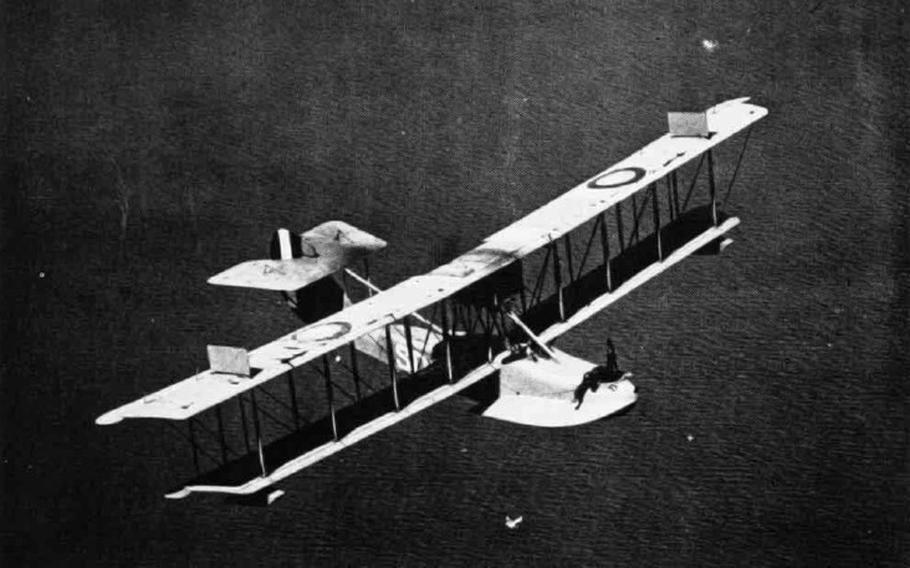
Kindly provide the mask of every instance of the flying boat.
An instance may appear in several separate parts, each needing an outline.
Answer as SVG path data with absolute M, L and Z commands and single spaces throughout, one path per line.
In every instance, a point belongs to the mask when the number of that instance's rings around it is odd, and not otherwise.
M 424 274 L 415 275 L 383 291 L 370 278 L 369 261 L 387 242 L 340 219 L 326 222 L 300 234 L 281 228 L 273 234 L 268 258 L 245 261 L 209 278 L 210 284 L 275 291 L 301 321 L 301 327 L 255 349 L 226 345 L 208 346 L 208 369 L 100 415 L 95 423 L 106 426 L 134 419 L 154 419 L 176 427 L 190 443 L 196 476 L 165 496 L 175 500 L 194 494 L 216 494 L 271 501 L 281 494 L 274 484 L 460 392 L 478 399 L 480 416 L 530 427 L 570 427 L 594 422 L 629 408 L 638 399 L 631 373 L 574 356 L 553 345 L 558 338 L 692 254 L 719 254 L 731 241 L 727 235 L 740 221 L 720 210 L 714 148 L 741 132 L 747 132 L 725 192 L 729 195 L 740 168 L 751 128 L 768 110 L 739 97 L 698 112 L 668 113 L 668 132 L 636 152 L 485 239 L 474 248 Z

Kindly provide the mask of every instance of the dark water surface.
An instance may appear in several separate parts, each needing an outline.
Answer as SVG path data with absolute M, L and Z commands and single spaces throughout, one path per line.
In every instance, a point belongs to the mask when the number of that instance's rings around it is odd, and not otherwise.
M 908 542 L 908 150 L 908 17 L 901 2 L 831 2 L 432 3 L 124 2 L 16 6 L 7 14 L 8 122 L 3 210 L 2 317 L 3 565 L 336 565 L 897 566 L 910 564 Z M 98 414 L 177 380 L 205 364 L 206 342 L 257 346 L 296 325 L 271 295 L 205 286 L 206 277 L 242 259 L 260 255 L 275 226 L 302 229 L 338 217 L 390 241 L 373 268 L 381 286 L 429 269 L 661 135 L 667 109 L 702 109 L 722 99 L 748 95 L 772 112 L 756 129 L 727 209 L 744 220 L 724 256 L 692 258 L 569 334 L 560 347 L 599 360 L 607 334 L 618 343 L 621 365 L 635 371 L 642 398 L 625 416 L 572 429 L 531 429 L 474 417 L 469 400 L 449 400 L 281 484 L 288 494 L 270 509 L 233 506 L 216 499 L 164 500 L 163 493 L 192 472 L 189 450 L 157 422 L 95 427 Z M 738 147 L 720 150 L 720 179 L 730 178 Z M 505 529 L 504 515 L 524 515 L 519 531 Z M 120 204 L 129 203 L 122 244 Z

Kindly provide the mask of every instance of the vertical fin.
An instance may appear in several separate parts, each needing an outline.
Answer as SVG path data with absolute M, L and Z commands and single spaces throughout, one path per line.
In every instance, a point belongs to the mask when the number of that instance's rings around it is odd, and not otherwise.
M 300 235 L 295 234 L 284 228 L 281 228 L 276 230 L 272 237 L 270 245 L 270 257 L 277 260 L 279 259 L 284 260 L 288 259 L 299 258 L 303 256 L 302 240 Z

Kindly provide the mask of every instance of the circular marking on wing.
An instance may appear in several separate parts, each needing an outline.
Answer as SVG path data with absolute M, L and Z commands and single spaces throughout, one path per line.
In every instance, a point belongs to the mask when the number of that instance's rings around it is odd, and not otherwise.
M 307 343 L 327 341 L 340 337 L 348 333 L 352 328 L 351 323 L 341 321 L 339 322 L 331 322 L 299 331 L 293 335 L 293 340 L 299 343 Z
M 638 167 L 626 167 L 613 170 L 602 175 L 588 183 L 588 187 L 592 189 L 606 189 L 619 187 L 633 183 L 643 178 L 646 174 L 645 169 Z

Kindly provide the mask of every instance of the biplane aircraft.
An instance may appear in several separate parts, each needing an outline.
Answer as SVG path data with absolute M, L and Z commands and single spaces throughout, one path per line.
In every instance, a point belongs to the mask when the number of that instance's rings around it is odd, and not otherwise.
M 305 325 L 256 349 L 211 345 L 208 350 L 210 368 L 100 416 L 95 423 L 108 426 L 128 418 L 154 418 L 172 425 L 190 441 L 197 476 L 166 497 L 179 499 L 195 493 L 217 493 L 270 501 L 282 493 L 273 487 L 276 483 L 349 446 L 459 392 L 474 393 L 483 416 L 531 426 L 556 427 L 588 423 L 629 407 L 638 396 L 629 375 L 567 354 L 552 345 L 557 338 L 693 253 L 718 253 L 730 242 L 726 235 L 740 220 L 719 210 L 714 148 L 742 130 L 748 131 L 727 185 L 728 196 L 745 154 L 750 127 L 768 112 L 742 98 L 727 101 L 699 113 L 669 113 L 669 132 L 632 155 L 487 238 L 475 248 L 425 274 L 414 276 L 382 291 L 369 278 L 369 257 L 387 243 L 342 221 L 329 221 L 299 235 L 280 228 L 272 238 L 270 258 L 244 262 L 210 278 L 209 283 L 277 291 Z M 698 188 L 707 185 L 707 199 L 697 206 L 690 200 Z M 688 189 L 679 179 L 688 171 Z M 363 262 L 365 274 L 355 271 Z

